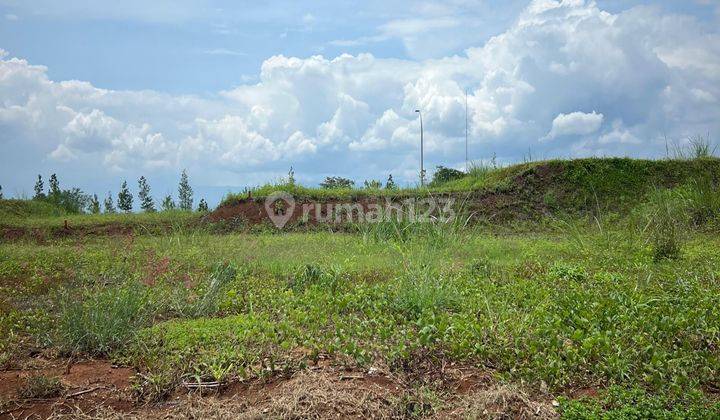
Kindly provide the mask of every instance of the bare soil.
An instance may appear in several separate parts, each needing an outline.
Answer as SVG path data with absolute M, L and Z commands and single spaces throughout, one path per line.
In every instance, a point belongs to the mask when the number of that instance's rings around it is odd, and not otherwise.
M 29 418 L 146 419 L 188 419 L 211 418 L 215 419 L 298 418 L 326 419 L 349 418 L 404 418 L 416 413 L 428 418 L 526 418 L 541 419 L 558 417 L 549 396 L 529 397 L 525 392 L 497 383 L 490 372 L 473 367 L 448 365 L 431 372 L 419 372 L 409 375 L 404 372 L 391 372 L 383 365 L 366 370 L 337 367 L 329 361 L 289 375 L 228 383 L 219 389 L 206 392 L 179 387 L 168 400 L 152 404 L 142 404 L 133 398 L 131 387 L 135 371 L 129 368 L 113 366 L 109 361 L 98 360 L 73 363 L 67 360 L 34 362 L 39 366 L 28 365 L 25 370 L 0 371 L 0 401 L 5 401 L 0 407 L 0 419 Z M 47 399 L 21 400 L 17 395 L 33 374 L 59 378 L 64 388 L 61 396 Z M 432 389 L 436 399 L 425 396 L 426 389 Z

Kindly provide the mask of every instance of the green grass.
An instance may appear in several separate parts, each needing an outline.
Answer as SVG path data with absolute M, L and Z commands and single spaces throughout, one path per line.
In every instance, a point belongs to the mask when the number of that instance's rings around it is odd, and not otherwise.
M 18 215 L 13 215 L 3 218 L 0 222 L 0 227 L 5 228 L 31 229 L 46 234 L 52 234 L 53 232 L 64 231 L 66 224 L 71 229 L 91 232 L 96 231 L 102 234 L 104 229 L 125 231 L 140 234 L 164 234 L 170 231 L 180 231 L 197 230 L 200 224 L 201 215 L 193 212 L 175 211 L 167 212 L 143 213 L 89 214 L 57 215 L 43 216 L 32 214 L 28 216 Z M 33 200 L 25 203 L 35 203 Z M 41 201 L 37 204 L 45 205 Z
M 450 246 L 436 246 L 423 237 L 405 242 L 382 243 L 362 241 L 357 235 L 330 233 L 216 236 L 207 234 L 139 237 L 130 246 L 104 238 L 86 242 L 79 254 L 71 243 L 0 245 L 0 270 L 8 305 L 22 311 L 28 297 L 46 296 L 50 318 L 58 317 L 60 327 L 37 336 L 59 337 L 63 347 L 89 354 L 115 354 L 152 375 L 170 377 L 168 384 L 189 376 L 229 378 L 266 375 L 269 369 L 298 368 L 309 361 L 293 357 L 294 348 L 307 348 L 314 354 L 329 353 L 367 367 L 379 359 L 395 365 L 423 351 L 438 352 L 457 362 L 492 366 L 509 380 L 548 384 L 554 391 L 577 386 L 639 387 L 673 401 L 686 392 L 697 392 L 718 378 L 719 310 L 720 243 L 713 235 L 691 234 L 681 259 L 666 263 L 654 263 L 652 248 L 623 230 L 602 233 L 586 225 L 584 248 L 562 231 L 500 237 L 466 231 Z M 72 289 L 76 298 L 69 306 L 59 298 L 56 312 L 47 287 L 31 287 L 35 277 L 59 291 Z M 212 284 L 222 260 L 238 268 L 236 277 Z M 192 307 L 211 294 L 213 303 L 199 320 Z M 27 279 L 28 288 L 9 283 L 13 278 Z M 141 327 L 154 317 L 154 326 Z
M 55 216 L 62 216 L 66 214 L 64 210 L 45 201 L 13 199 L 0 199 L 0 219 L 3 223 L 7 220 L 22 219 L 31 217 L 44 218 Z

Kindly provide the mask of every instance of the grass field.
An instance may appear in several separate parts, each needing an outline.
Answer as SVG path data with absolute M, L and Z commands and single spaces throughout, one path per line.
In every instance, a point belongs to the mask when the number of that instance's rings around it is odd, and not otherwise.
M 161 232 L 150 229 L 145 234 L 80 236 L 38 241 L 30 237 L 0 243 L 0 363 L 6 373 L 18 369 L 30 378 L 15 395 L 0 391 L 0 412 L 15 414 L 34 403 L 28 395 L 72 395 L 52 378 L 67 379 L 62 373 L 35 375 L 46 364 L 104 360 L 132 369 L 125 412 L 139 412 L 140 417 L 165 414 L 208 416 L 224 412 L 275 417 L 352 415 L 406 418 L 484 417 L 595 418 L 718 418 L 720 412 L 720 244 L 716 226 L 715 188 L 698 199 L 681 185 L 673 190 L 656 190 L 624 214 L 598 213 L 583 217 L 547 216 L 540 222 L 496 226 L 479 224 L 446 231 L 419 230 L 406 235 L 385 234 L 382 226 L 346 233 L 324 231 L 217 234 L 212 228 L 178 223 Z M 196 399 L 184 397 L 193 384 L 217 384 L 226 390 Z M 33 227 L 58 221 L 46 218 L 17 221 L 18 226 Z M 109 216 L 140 223 L 165 216 Z M 183 396 L 176 408 L 161 408 L 164 400 Z M 248 387 L 233 395 L 234 386 Z

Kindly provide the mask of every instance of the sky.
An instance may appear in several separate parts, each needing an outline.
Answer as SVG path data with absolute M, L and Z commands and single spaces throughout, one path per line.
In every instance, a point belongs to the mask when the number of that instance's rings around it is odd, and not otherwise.
M 416 185 L 420 165 L 418 108 L 422 111 L 425 134 L 425 166 L 431 174 L 436 165 L 465 168 L 465 91 L 467 95 L 469 159 L 479 165 L 493 159 L 502 164 L 538 159 L 598 156 L 665 157 L 668 144 L 682 146 L 692 136 L 720 137 L 720 1 L 549 0 L 351 1 L 210 1 L 0 0 L 0 185 L 5 196 L 30 196 L 37 174 L 57 173 L 63 187 L 77 186 L 90 193 L 115 195 L 124 179 L 134 188 L 140 175 L 147 177 L 157 200 L 169 193 L 176 196 L 179 173 L 186 168 L 197 197 L 216 205 L 225 193 L 281 180 L 292 166 L 297 182 L 315 186 L 327 176 L 343 176 L 356 180 L 385 180 L 390 173 L 400 185 Z

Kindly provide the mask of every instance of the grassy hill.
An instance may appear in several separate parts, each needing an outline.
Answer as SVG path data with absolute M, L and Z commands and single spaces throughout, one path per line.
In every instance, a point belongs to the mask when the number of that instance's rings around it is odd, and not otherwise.
M 10 219 L 20 219 L 34 217 L 45 217 L 62 216 L 66 214 L 64 210 L 46 201 L 12 199 L 0 200 L 0 221 L 6 221 Z
M 311 188 L 295 184 L 268 184 L 244 193 L 228 195 L 220 205 L 227 205 L 249 197 L 260 199 L 276 191 L 287 191 L 297 198 L 315 200 L 353 200 L 368 197 L 398 197 L 421 196 L 436 194 L 471 194 L 477 196 L 492 194 L 512 195 L 522 201 L 534 203 L 543 203 L 547 206 L 567 210 L 582 210 L 599 206 L 605 208 L 619 209 L 636 204 L 644 199 L 647 193 L 657 188 L 676 187 L 697 179 L 706 179 L 716 185 L 720 179 L 720 158 L 706 158 L 687 160 L 642 160 L 627 158 L 589 158 L 572 160 L 556 160 L 525 163 L 500 168 L 480 167 L 473 168 L 464 177 L 431 187 L 392 189 L 333 189 Z

